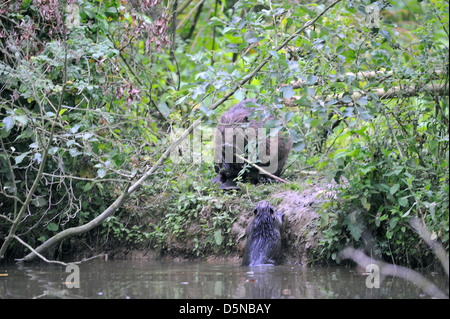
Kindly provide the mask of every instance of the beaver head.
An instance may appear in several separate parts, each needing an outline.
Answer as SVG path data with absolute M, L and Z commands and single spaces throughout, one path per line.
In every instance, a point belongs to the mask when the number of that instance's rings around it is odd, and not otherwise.
M 274 231 L 279 231 L 281 229 L 283 216 L 280 212 L 276 212 L 273 207 L 269 202 L 263 200 L 257 203 L 254 210 L 253 231 L 254 234 L 260 233 L 262 235 L 266 236 L 270 234 Z
M 259 201 L 255 207 L 254 212 L 254 217 L 247 228 L 246 232 L 247 238 L 247 243 L 244 252 L 243 260 L 242 264 L 245 266 L 251 266 L 273 264 L 279 263 L 281 258 L 281 229 L 283 221 L 283 215 L 280 213 L 275 211 L 271 204 L 266 201 Z

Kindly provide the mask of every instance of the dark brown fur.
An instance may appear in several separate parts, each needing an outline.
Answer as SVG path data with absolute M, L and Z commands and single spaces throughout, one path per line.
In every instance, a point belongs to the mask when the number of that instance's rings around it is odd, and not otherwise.
M 233 163 L 225 163 L 225 152 L 226 148 L 232 149 L 233 154 L 238 154 L 245 157 L 244 150 L 237 150 L 237 144 L 235 139 L 232 146 L 225 143 L 225 128 L 232 128 L 237 136 L 240 129 L 253 128 L 257 134 L 259 128 L 263 128 L 267 120 L 275 118 L 261 106 L 245 106 L 249 103 L 255 103 L 257 100 L 245 100 L 235 105 L 220 118 L 217 129 L 221 134 L 215 140 L 216 146 L 216 150 L 221 150 L 221 156 L 222 162 L 216 163 L 215 168 L 217 175 L 214 181 L 222 183 L 219 188 L 224 189 L 230 189 L 237 188 L 237 184 L 233 180 L 238 176 L 240 171 L 243 169 L 245 164 L 237 162 L 233 155 Z M 278 132 L 278 160 L 276 172 L 272 173 L 277 176 L 280 176 L 285 165 L 292 145 L 291 139 L 282 135 L 282 132 Z M 255 183 L 261 180 L 260 171 L 251 166 L 250 171 L 242 175 L 245 178 L 249 178 L 251 182 Z M 270 154 L 270 138 L 266 138 L 266 155 L 271 157 L 275 154 Z M 259 117 L 256 119 L 251 117 L 252 113 L 260 111 Z M 249 145 L 246 136 L 244 135 L 245 145 Z M 269 165 L 257 164 L 263 169 Z
M 271 265 L 280 263 L 282 254 L 281 253 L 281 232 L 283 220 L 281 213 L 275 211 L 271 204 L 266 201 L 259 201 L 254 210 L 254 218 L 249 224 L 246 230 L 247 242 L 244 252 L 242 265 L 245 266 Z

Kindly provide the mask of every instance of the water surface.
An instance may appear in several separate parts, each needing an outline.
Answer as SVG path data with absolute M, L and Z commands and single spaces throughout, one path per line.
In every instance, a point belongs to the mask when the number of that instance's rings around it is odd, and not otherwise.
M 145 261 L 123 261 L 117 260 L 109 261 L 94 260 L 78 265 L 78 278 L 76 272 L 60 265 L 41 263 L 0 265 L 0 298 L 123 298 L 127 299 L 142 298 L 194 298 L 198 299 L 225 298 L 328 298 L 430 298 L 410 282 L 397 278 L 388 277 L 381 281 L 380 288 L 368 288 L 366 284 L 367 275 L 359 273 L 353 268 L 343 267 L 304 267 L 288 265 L 280 266 L 246 267 L 231 263 L 220 264 L 203 262 L 185 263 Z M 442 289 L 448 289 L 448 279 L 435 273 L 424 274 Z

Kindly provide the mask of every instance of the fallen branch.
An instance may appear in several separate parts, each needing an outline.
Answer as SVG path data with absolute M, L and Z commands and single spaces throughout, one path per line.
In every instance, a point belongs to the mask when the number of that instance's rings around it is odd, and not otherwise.
M 350 248 L 346 248 L 341 252 L 341 256 L 346 259 L 350 259 L 357 263 L 361 267 L 365 269 L 369 264 L 376 264 L 380 270 L 380 275 L 396 277 L 399 277 L 414 284 L 420 288 L 431 297 L 443 299 L 447 299 L 449 297 L 440 290 L 440 289 L 424 276 L 417 272 L 408 268 L 387 263 L 369 257 L 364 254 L 364 252 L 358 249 Z
M 31 247 L 27 247 L 32 251 L 30 253 L 19 261 L 30 261 L 44 251 L 48 249 L 64 239 L 68 237 L 81 234 L 86 232 L 97 226 L 102 223 L 105 219 L 111 215 L 119 208 L 129 195 L 128 189 L 126 189 L 104 212 L 89 222 L 81 226 L 74 227 L 66 229 L 57 234 L 50 238 L 38 247 L 35 249 L 31 249 Z M 14 237 L 17 239 L 19 237 Z
M 235 154 L 236 157 L 242 160 L 252 166 L 259 170 L 262 173 L 280 182 L 288 184 L 291 183 L 279 177 L 268 172 L 256 164 L 237 154 Z
M 369 92 L 354 92 L 351 96 L 352 101 L 358 101 L 361 97 L 366 96 L 370 98 L 370 94 L 374 95 L 380 99 L 392 99 L 402 97 L 411 97 L 416 96 L 420 93 L 428 92 L 441 95 L 448 94 L 449 90 L 449 84 L 443 84 L 440 85 L 436 84 L 428 84 L 421 87 L 412 86 L 404 87 L 396 86 L 386 91 L 386 90 L 382 88 Z M 328 96 L 323 99 L 325 103 L 330 101 L 334 99 L 338 101 L 337 105 L 351 105 L 354 103 L 345 103 L 340 101 L 343 97 L 345 93 L 343 93 L 336 96 Z M 295 101 L 300 100 L 302 96 L 294 96 L 288 100 L 284 100 L 284 104 L 287 106 L 296 106 Z M 319 100 L 319 97 L 312 97 L 313 100 Z
M 64 266 L 68 266 L 70 264 L 80 264 L 82 263 L 93 259 L 103 257 L 108 255 L 105 254 L 101 254 L 87 258 L 83 258 L 83 259 L 77 262 L 65 263 L 60 261 L 50 260 L 47 259 L 39 253 L 29 245 L 17 236 L 15 235 L 14 234 L 13 238 L 20 242 L 20 243 L 26 247 L 45 262 L 50 263 L 60 264 Z M 22 259 L 16 259 L 16 261 L 20 262 L 25 261 Z
M 359 72 L 355 74 L 356 73 L 349 72 L 344 75 L 347 77 L 354 77 L 358 79 L 365 80 L 378 77 L 385 77 L 383 78 L 391 77 L 394 75 L 394 71 L 362 71 L 364 72 Z M 303 87 L 307 85 L 307 80 L 301 79 L 300 79 L 296 81 L 291 81 L 290 84 L 293 88 L 294 89 L 298 89 Z M 433 72 L 435 77 L 439 77 L 442 73 L 442 71 L 441 70 L 437 70 Z M 316 83 L 321 83 L 322 79 L 320 77 Z M 288 84 L 283 84 L 286 85 Z
M 294 170 L 293 173 L 297 173 L 307 175 L 311 175 L 313 176 L 319 174 L 319 172 L 318 171 L 314 171 L 300 170 Z
M 425 224 L 418 218 L 414 217 L 410 222 L 411 225 L 416 232 L 425 242 L 433 251 L 439 260 L 448 277 L 449 275 L 449 257 L 444 248 L 440 243 L 432 239 L 432 235 L 429 231 Z
M 391 264 L 368 257 L 362 250 L 349 247 L 341 251 L 341 256 L 345 259 L 351 259 L 364 269 L 371 264 L 375 264 L 379 267 L 381 275 L 387 276 L 398 277 L 411 282 L 420 288 L 431 297 L 435 298 L 448 299 L 448 296 L 423 275 L 411 269 L 404 267 Z M 448 277 L 449 275 L 449 264 L 448 255 L 441 244 L 433 240 L 429 231 L 422 221 L 416 217 L 411 217 L 410 224 L 417 234 L 422 238 L 435 254 L 441 263 Z

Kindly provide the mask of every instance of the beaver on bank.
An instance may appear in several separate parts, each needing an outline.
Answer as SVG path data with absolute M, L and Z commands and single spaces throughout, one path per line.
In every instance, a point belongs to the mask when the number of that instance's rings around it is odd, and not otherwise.
M 283 222 L 283 215 L 280 213 L 275 211 L 271 204 L 266 201 L 259 201 L 255 207 L 254 212 L 254 217 L 246 229 L 247 243 L 244 252 L 242 265 L 245 266 L 270 265 L 278 264 L 281 260 L 281 230 Z
M 256 105 L 256 99 L 245 100 L 235 105 L 220 118 L 216 131 L 215 146 L 215 170 L 217 174 L 213 181 L 221 184 L 219 189 L 236 189 L 237 185 L 234 180 L 240 173 L 245 165 L 244 161 L 236 157 L 235 153 L 245 158 L 250 157 L 249 160 L 255 163 L 256 158 L 258 161 L 256 164 L 273 175 L 280 176 L 286 162 L 292 146 L 292 139 L 288 136 L 283 136 L 280 130 L 277 136 L 273 137 L 266 136 L 265 124 L 269 120 L 273 120 L 276 118 L 266 110 L 264 106 L 260 106 Z M 249 178 L 251 182 L 256 183 L 263 179 L 260 175 L 260 171 L 254 167 L 250 167 L 250 169 L 242 174 L 242 177 Z M 274 143 L 273 150 L 271 150 L 271 141 Z M 258 157 L 254 156 L 252 161 L 251 154 L 256 155 L 257 152 Z M 254 148 L 248 147 L 253 145 Z

